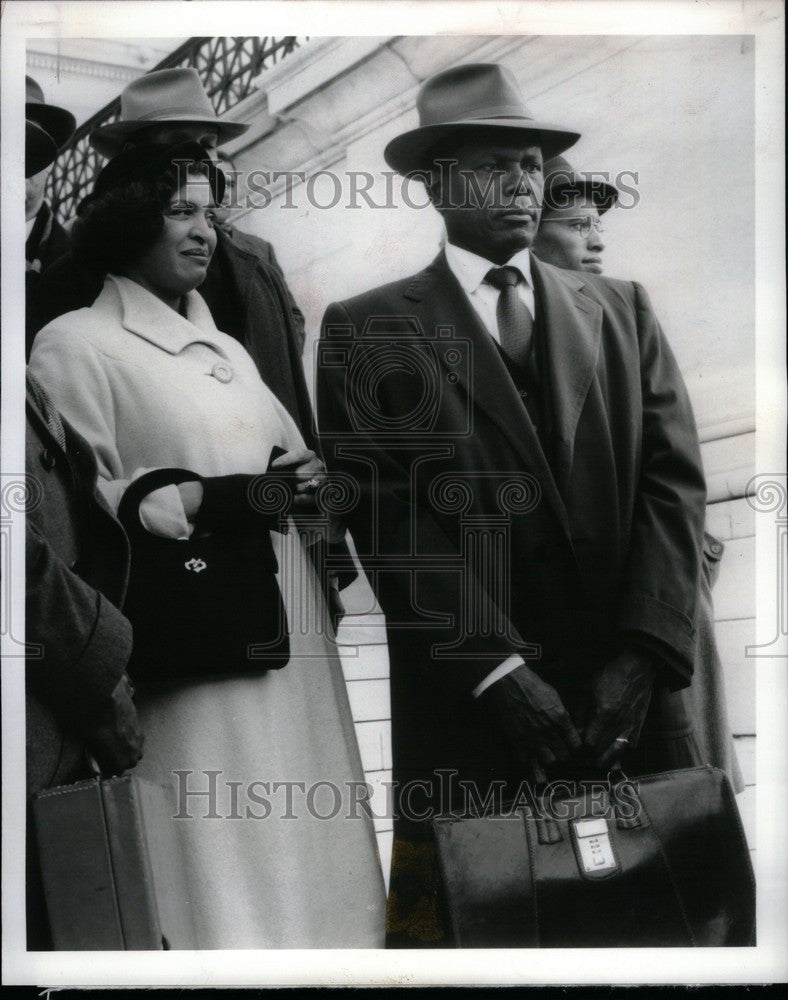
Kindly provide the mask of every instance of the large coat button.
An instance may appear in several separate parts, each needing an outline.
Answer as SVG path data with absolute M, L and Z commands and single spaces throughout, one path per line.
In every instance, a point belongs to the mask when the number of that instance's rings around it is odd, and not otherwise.
M 233 376 L 233 369 L 227 362 L 218 362 L 213 366 L 211 374 L 220 382 L 226 384 L 232 380 Z
M 56 456 L 47 448 L 41 452 L 40 459 L 42 465 L 46 470 L 50 471 L 56 466 Z

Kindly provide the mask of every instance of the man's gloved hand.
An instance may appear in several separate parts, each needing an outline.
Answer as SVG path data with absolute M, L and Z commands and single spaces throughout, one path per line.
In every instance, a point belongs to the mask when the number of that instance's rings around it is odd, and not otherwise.
M 537 674 L 524 664 L 516 668 L 492 684 L 481 696 L 494 706 L 500 718 L 502 730 L 520 762 L 531 763 L 534 759 L 543 764 L 550 764 L 567 759 L 580 748 L 582 742 L 568 713 L 555 689 L 541 679 Z
M 144 739 L 133 700 L 133 689 L 128 677 L 124 674 L 113 690 L 106 708 L 96 720 L 95 724 L 86 731 L 84 738 L 88 749 L 95 758 L 104 776 L 116 775 L 135 766 L 141 758 Z
M 592 706 L 589 724 L 584 735 L 584 743 L 595 764 L 605 767 L 627 750 L 636 747 L 651 697 L 656 668 L 651 654 L 633 647 L 626 649 L 605 664 L 591 683 Z

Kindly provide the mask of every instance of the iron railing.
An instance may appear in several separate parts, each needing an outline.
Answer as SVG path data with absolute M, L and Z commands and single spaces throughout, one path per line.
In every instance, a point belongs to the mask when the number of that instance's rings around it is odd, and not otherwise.
M 193 66 L 198 73 L 218 115 L 222 115 L 248 96 L 252 89 L 251 81 L 263 71 L 287 56 L 307 39 L 294 36 L 272 37 L 191 37 L 152 69 Z M 64 222 L 73 217 L 80 202 L 89 191 L 104 160 L 89 146 L 89 136 L 97 127 L 118 121 L 120 111 L 119 96 L 96 113 L 79 127 L 66 148 L 61 151 L 52 168 L 47 186 L 47 199 L 56 217 Z

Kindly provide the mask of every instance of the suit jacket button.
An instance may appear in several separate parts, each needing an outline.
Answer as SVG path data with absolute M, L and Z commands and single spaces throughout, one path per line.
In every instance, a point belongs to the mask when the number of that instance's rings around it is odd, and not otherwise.
M 52 470 L 56 464 L 56 459 L 54 454 L 47 448 L 40 454 L 40 459 L 43 467 L 47 470 Z

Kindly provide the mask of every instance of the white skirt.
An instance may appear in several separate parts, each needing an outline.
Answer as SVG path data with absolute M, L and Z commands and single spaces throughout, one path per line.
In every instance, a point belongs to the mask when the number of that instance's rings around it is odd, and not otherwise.
M 326 626 L 327 614 L 313 568 L 294 529 L 287 536 L 271 533 L 280 566 L 279 579 L 290 627 L 291 660 L 284 669 L 171 684 L 162 682 L 139 687 L 137 697 L 145 741 L 143 758 L 135 772 L 142 778 L 172 786 L 177 810 L 174 822 L 181 851 L 197 947 L 201 949 L 268 948 L 376 948 L 384 945 L 385 892 L 372 821 L 359 804 L 364 797 L 363 774 L 338 651 Z

